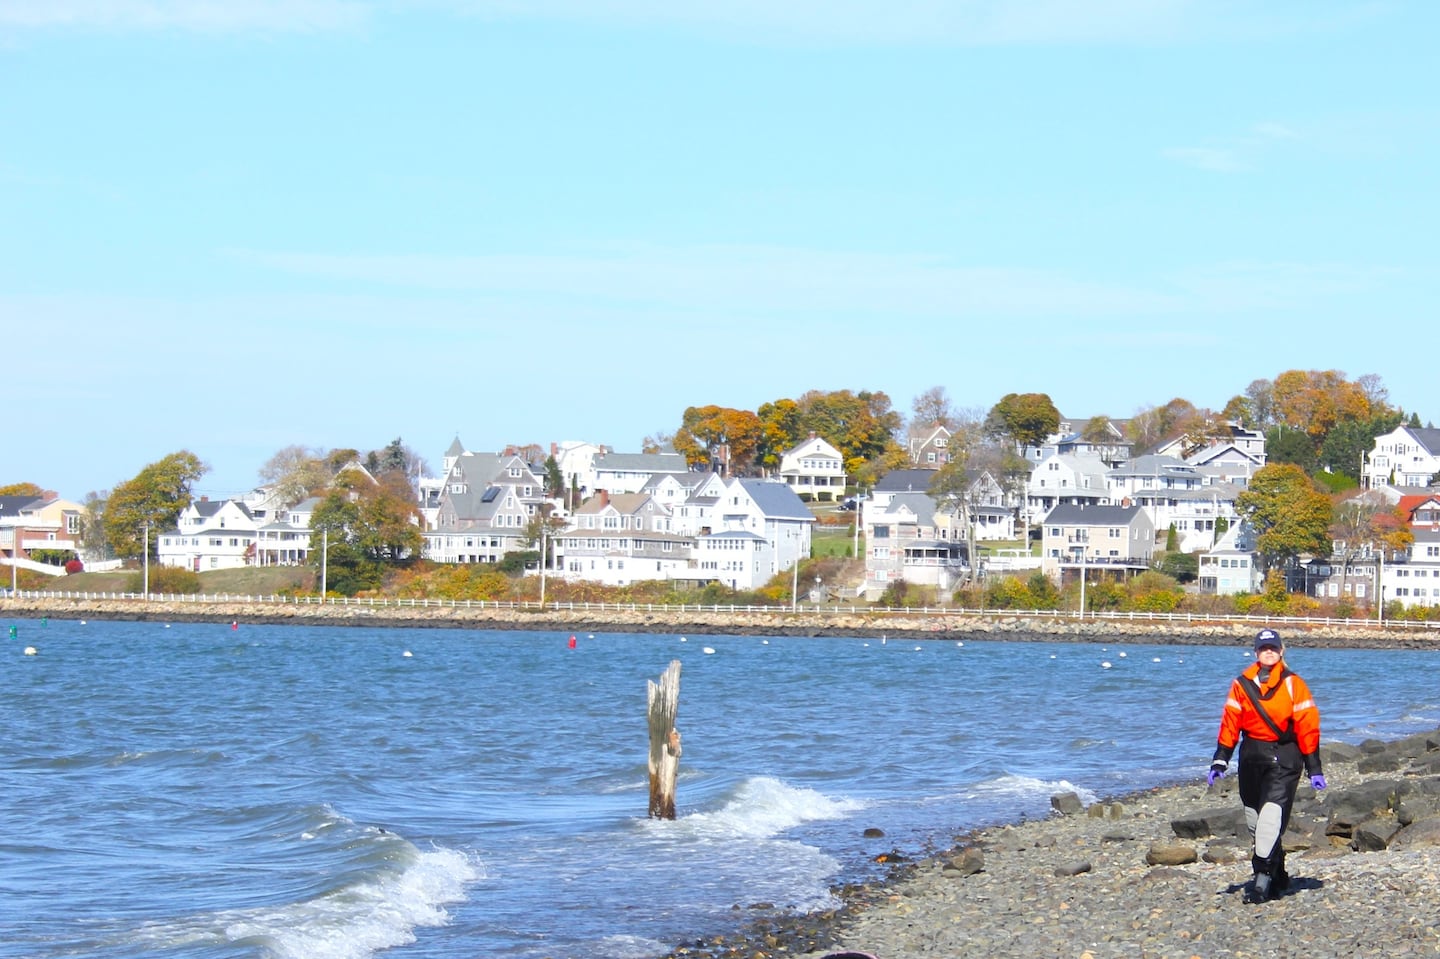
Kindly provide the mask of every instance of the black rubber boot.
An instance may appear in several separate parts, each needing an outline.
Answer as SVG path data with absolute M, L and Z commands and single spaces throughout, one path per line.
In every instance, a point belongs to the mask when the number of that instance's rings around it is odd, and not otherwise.
M 1244 902 L 1248 904 L 1261 904 L 1271 899 L 1272 885 L 1272 877 L 1267 873 L 1262 872 L 1254 875 L 1252 882 L 1245 890 Z

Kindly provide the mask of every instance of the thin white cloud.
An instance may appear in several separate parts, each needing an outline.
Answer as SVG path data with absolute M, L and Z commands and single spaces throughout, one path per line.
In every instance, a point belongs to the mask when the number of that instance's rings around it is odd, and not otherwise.
M 351 27 L 364 21 L 371 13 L 371 4 L 351 0 L 0 0 L 0 27 L 125 30 L 179 30 L 199 32 L 309 32 Z

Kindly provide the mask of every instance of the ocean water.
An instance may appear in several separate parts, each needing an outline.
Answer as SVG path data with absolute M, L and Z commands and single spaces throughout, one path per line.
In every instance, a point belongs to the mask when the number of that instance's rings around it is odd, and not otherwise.
M 969 828 L 1048 814 L 1051 794 L 1073 787 L 1089 800 L 1183 779 L 1201 787 L 1229 680 L 1249 661 L 1249 645 L 1215 646 L 612 634 L 530 632 L 101 622 L 18 620 L 0 655 L 0 957 L 276 957 L 280 959 L 649 958 L 701 936 L 735 930 L 749 916 L 826 908 L 832 884 L 876 876 L 878 854 L 937 852 Z M 1440 652 L 1291 649 L 1289 663 L 1310 682 L 1322 710 L 1325 740 L 1387 739 L 1440 726 Z M 646 691 L 673 659 L 682 662 L 678 723 L 683 739 L 676 821 L 648 820 Z

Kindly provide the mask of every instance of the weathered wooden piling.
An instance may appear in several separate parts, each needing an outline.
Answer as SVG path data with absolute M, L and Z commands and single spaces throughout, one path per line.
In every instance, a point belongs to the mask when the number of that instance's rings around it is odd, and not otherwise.
M 679 683 L 681 664 L 679 660 L 673 660 L 658 683 L 648 680 L 649 776 L 649 813 L 650 818 L 676 819 L 675 789 L 681 751 L 680 734 L 674 724 L 678 709 Z

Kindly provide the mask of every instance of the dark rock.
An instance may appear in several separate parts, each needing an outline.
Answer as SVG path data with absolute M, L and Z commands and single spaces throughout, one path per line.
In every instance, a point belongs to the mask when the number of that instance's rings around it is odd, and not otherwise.
M 1388 742 L 1382 740 L 1371 738 L 1362 741 L 1359 745 L 1361 752 L 1367 754 L 1374 754 L 1384 752 L 1388 747 Z
M 1428 817 L 1405 826 L 1391 840 L 1389 848 L 1396 850 L 1435 846 L 1440 846 L 1440 817 Z
M 1234 838 L 1220 838 L 1207 843 L 1201 857 L 1206 862 L 1220 864 L 1225 864 L 1243 861 L 1248 861 L 1251 855 L 1251 848 L 1249 843 Z
M 1402 827 L 1392 816 L 1368 820 L 1356 825 L 1352 830 L 1351 848 L 1359 852 L 1377 852 L 1388 848 L 1391 841 Z
M 1108 832 L 1101 835 L 1100 840 L 1101 844 L 1109 844 L 1131 842 L 1135 840 L 1135 836 L 1129 833 L 1113 832 Z
M 1433 816 L 1440 815 L 1440 797 L 1420 795 L 1412 795 L 1402 799 L 1396 804 L 1395 813 L 1397 821 L 1403 826 L 1407 826 L 1413 823 Z
M 871 827 L 864 830 L 863 835 L 866 838 L 882 838 L 886 835 L 882 829 L 875 827 Z
M 1083 810 L 1083 805 L 1078 795 L 1072 791 L 1053 795 L 1050 800 L 1051 806 L 1063 815 L 1069 816 L 1077 814 Z
M 1404 757 L 1389 751 L 1365 756 L 1356 763 L 1356 770 L 1363 775 L 1369 775 L 1377 773 L 1398 771 L 1404 764 Z
M 1327 743 L 1321 745 L 1319 749 L 1319 755 L 1323 765 L 1327 768 L 1340 763 L 1355 764 L 1364 754 L 1360 748 L 1346 743 Z
M 1209 836 L 1239 836 L 1247 831 L 1243 807 L 1227 807 L 1208 810 L 1172 820 L 1171 827 L 1177 837 L 1184 839 L 1197 839 Z
M 1076 862 L 1057 865 L 1053 871 L 1054 875 L 1061 877 L 1070 877 L 1090 872 L 1093 867 L 1089 861 L 1080 861 Z
M 1146 862 L 1150 865 L 1176 866 L 1196 862 L 1199 857 L 1194 847 L 1187 843 L 1157 842 L 1151 845 L 1146 856 Z
M 1391 809 L 1401 793 L 1403 786 L 1398 780 L 1377 779 L 1347 787 L 1332 794 L 1327 801 L 1331 823 L 1345 823 L 1352 826 Z
M 942 873 L 946 875 L 967 876 L 982 872 L 984 868 L 984 853 L 978 846 L 970 846 L 960 850 L 946 862 L 942 868 Z

